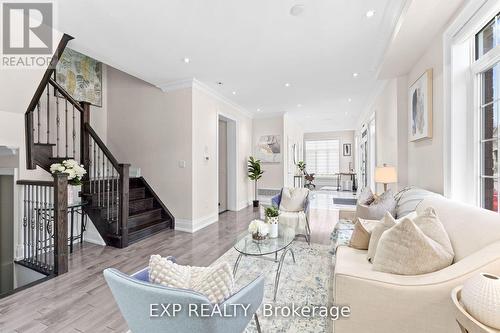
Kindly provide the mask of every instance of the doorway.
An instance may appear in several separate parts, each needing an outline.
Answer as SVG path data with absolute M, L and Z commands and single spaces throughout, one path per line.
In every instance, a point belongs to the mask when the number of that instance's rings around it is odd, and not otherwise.
M 229 210 L 232 211 L 237 211 L 236 194 L 236 152 L 237 145 L 236 140 L 236 121 L 226 116 L 219 114 L 218 121 L 218 157 L 217 161 L 218 165 L 218 208 L 219 214 Z

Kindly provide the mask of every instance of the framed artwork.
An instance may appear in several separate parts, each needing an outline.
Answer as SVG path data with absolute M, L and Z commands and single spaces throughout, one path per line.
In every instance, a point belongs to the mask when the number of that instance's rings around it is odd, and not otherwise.
M 351 156 L 351 153 L 352 147 L 350 143 L 346 143 L 348 144 L 343 144 L 343 156 Z
M 257 143 L 256 156 L 259 159 L 264 163 L 277 163 L 281 162 L 281 139 L 280 135 L 265 135 L 260 137 Z
M 69 48 L 66 48 L 63 53 L 56 67 L 56 80 L 75 100 L 80 101 L 87 102 L 98 107 L 102 107 L 102 63 L 94 59 Z
M 408 102 L 409 102 L 408 110 L 409 128 L 409 141 L 415 141 L 427 138 L 432 138 L 432 128 L 433 122 L 432 118 L 433 84 L 432 69 L 429 69 L 421 75 L 409 88 Z

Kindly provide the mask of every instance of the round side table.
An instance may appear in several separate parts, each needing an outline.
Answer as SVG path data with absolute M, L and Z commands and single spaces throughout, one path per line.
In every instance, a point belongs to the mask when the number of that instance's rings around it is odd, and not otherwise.
M 470 315 L 465 309 L 460 301 L 461 295 L 462 286 L 454 288 L 451 294 L 451 297 L 455 306 L 455 310 L 456 320 L 460 328 L 462 333 L 500 333 L 500 331 L 489 327 L 479 322 Z

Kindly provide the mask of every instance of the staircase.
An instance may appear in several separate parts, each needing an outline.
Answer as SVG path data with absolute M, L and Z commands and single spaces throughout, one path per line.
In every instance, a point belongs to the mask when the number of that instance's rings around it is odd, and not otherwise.
M 26 159 L 27 169 L 34 169 L 38 166 L 50 173 L 50 165 L 69 159 L 74 159 L 83 165 L 87 171 L 80 197 L 88 204 L 83 208 L 107 245 L 121 248 L 165 229 L 173 229 L 175 222 L 174 217 L 144 178 L 129 178 L 129 164 L 120 163 L 90 125 L 91 112 L 89 103 L 75 101 L 55 80 L 55 67 L 67 44 L 73 37 L 64 35 L 48 68 L 25 114 L 26 144 L 27 155 Z

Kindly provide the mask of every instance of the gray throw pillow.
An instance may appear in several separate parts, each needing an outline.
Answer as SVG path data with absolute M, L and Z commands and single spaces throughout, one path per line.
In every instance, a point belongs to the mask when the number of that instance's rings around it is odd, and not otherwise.
M 358 218 L 370 220 L 378 220 L 382 219 L 387 212 L 394 216 L 395 214 L 396 202 L 392 190 L 388 190 L 378 197 L 370 204 L 366 204 L 360 201 L 358 201 L 356 209 L 356 217 Z

